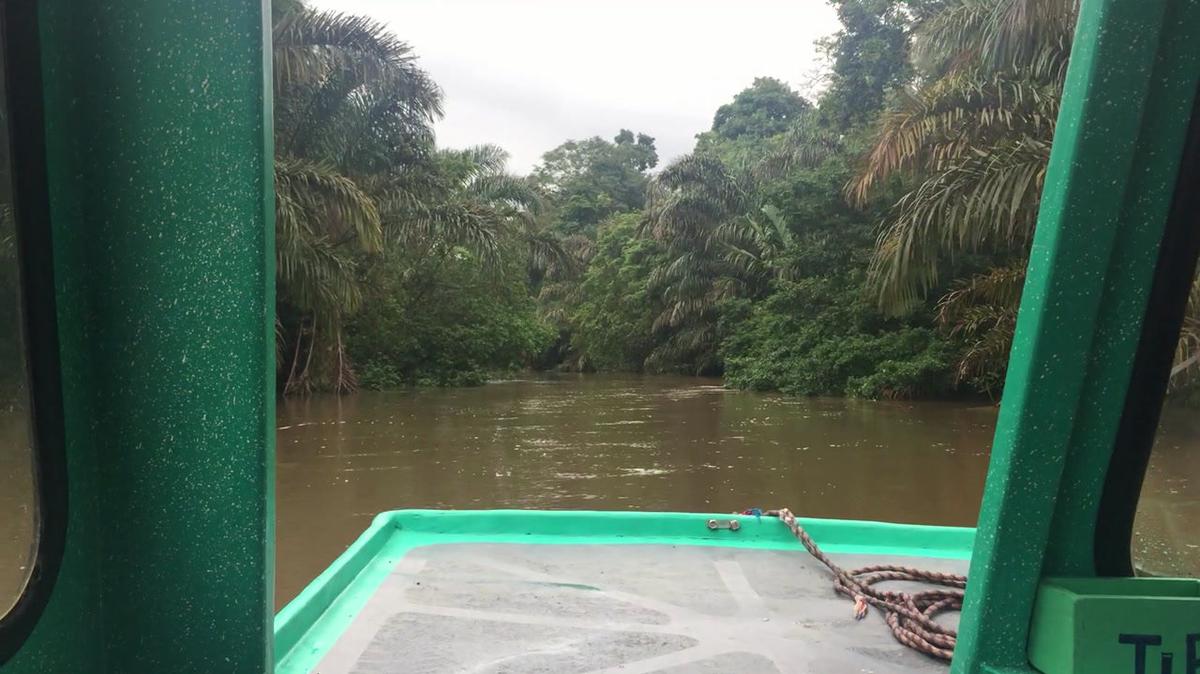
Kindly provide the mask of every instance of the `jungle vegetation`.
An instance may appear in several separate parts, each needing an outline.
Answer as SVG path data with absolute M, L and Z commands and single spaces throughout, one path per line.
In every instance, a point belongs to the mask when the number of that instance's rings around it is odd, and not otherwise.
M 1075 23 L 1075 0 L 832 0 L 843 29 L 821 43 L 830 69 L 822 95 L 809 100 L 778 80 L 759 77 L 717 110 L 691 153 L 663 165 L 647 130 L 613 129 L 610 136 L 563 140 L 529 176 L 513 175 L 500 147 L 438 148 L 431 127 L 442 113 L 442 94 L 403 39 L 369 18 L 315 10 L 297 2 L 275 2 L 277 357 L 281 393 L 480 383 L 498 369 L 547 368 L 722 375 L 730 386 L 800 394 L 900 398 L 1000 394 Z M 1173 386 L 1184 387 L 1200 372 L 1200 293 L 1197 289 L 1180 344 Z

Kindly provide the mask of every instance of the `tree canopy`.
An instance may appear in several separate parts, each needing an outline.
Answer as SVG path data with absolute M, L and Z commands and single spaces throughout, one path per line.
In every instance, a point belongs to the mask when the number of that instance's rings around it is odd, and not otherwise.
M 443 95 L 406 43 L 370 19 L 311 9 L 296 0 L 275 4 L 276 177 L 279 377 L 283 391 L 480 383 L 496 370 L 529 367 L 724 375 L 727 385 L 800 394 L 903 398 L 958 395 L 1000 396 L 1078 7 L 1074 0 L 832 0 L 843 28 L 819 45 L 829 60 L 828 87 L 811 101 L 777 78 L 757 77 L 716 111 L 691 152 L 661 165 L 653 136 L 625 128 L 552 147 L 528 177 L 510 173 L 501 147 L 438 148 L 431 127 L 442 113 Z M 1173 389 L 1195 389 L 1200 380 L 1200 295 L 1195 289 L 1172 377 Z
M 640 210 L 645 203 L 646 172 L 658 165 L 658 157 L 653 137 L 623 129 L 610 141 L 597 137 L 577 141 L 570 140 L 547 152 L 533 174 L 533 180 L 550 197 L 556 210 L 555 230 L 565 234 L 586 234 L 594 237 L 598 223 L 615 214 Z

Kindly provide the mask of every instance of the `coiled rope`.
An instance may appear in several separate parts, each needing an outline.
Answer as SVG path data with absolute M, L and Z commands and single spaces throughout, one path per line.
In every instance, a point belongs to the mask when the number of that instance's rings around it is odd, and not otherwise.
M 865 619 L 870 604 L 884 612 L 886 622 L 899 642 L 917 651 L 948 661 L 952 658 L 957 636 L 957 631 L 937 622 L 934 618 L 941 613 L 961 610 L 967 579 L 964 575 L 935 572 L 898 565 L 877 565 L 846 571 L 824 554 L 788 509 L 761 511 L 752 508 L 742 514 L 759 514 L 776 517 L 786 525 L 811 555 L 828 567 L 833 574 L 835 591 L 853 599 L 856 619 Z M 874 588 L 874 584 L 886 581 L 915 581 L 954 589 L 938 589 L 912 593 L 887 591 Z

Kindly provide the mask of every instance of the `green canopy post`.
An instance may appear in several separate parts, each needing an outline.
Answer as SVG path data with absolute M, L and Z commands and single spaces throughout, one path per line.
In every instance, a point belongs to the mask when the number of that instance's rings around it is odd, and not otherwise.
M 56 283 L 65 439 L 67 505 L 65 554 L 47 604 L 13 658 L 0 666 L 5 674 L 86 672 L 99 674 L 264 672 L 272 670 L 273 598 L 274 254 L 269 7 L 260 0 L 41 0 L 13 4 L 36 7 L 33 26 L 4 26 L 11 42 L 14 30 L 33 31 L 43 88 L 45 164 Z
M 958 644 L 952 670 L 954 674 L 1014 674 L 1033 671 L 1026 652 L 1039 584 L 1049 576 L 1091 577 L 1102 575 L 1096 561 L 1109 553 L 1097 546 L 1102 496 L 1108 479 L 1140 483 L 1141 473 L 1108 476 L 1143 327 L 1189 129 L 1200 70 L 1200 2 L 1193 0 L 1083 0 L 1047 175 L 979 522 Z

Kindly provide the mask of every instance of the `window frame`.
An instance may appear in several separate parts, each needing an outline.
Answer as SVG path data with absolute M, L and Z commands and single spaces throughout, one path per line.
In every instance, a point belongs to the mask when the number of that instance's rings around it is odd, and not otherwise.
M 40 50 L 36 0 L 0 0 L 3 23 L 3 50 L 7 99 L 3 102 L 9 113 L 9 134 L 13 181 L 13 207 L 21 291 L 20 306 L 30 403 L 31 438 L 37 501 L 37 542 L 28 580 L 17 602 L 0 619 L 0 666 L 11 658 L 29 637 L 46 607 L 61 568 L 65 548 L 68 513 L 68 493 L 63 410 L 44 124 Z
M 1122 412 L 1097 513 L 1094 552 L 1097 575 L 1115 577 L 1135 575 L 1132 553 L 1132 539 L 1136 514 L 1168 387 L 1171 369 L 1200 255 L 1200 171 L 1200 98 L 1198 94 L 1192 109 L 1183 151 L 1168 214 Z

